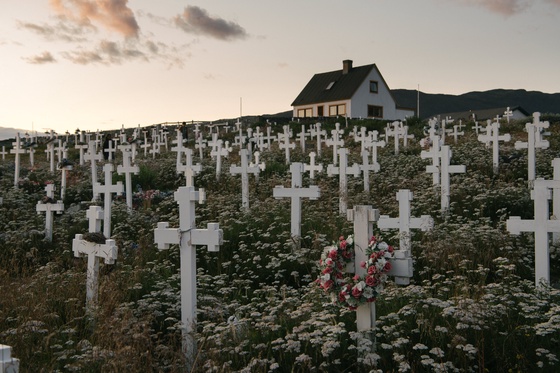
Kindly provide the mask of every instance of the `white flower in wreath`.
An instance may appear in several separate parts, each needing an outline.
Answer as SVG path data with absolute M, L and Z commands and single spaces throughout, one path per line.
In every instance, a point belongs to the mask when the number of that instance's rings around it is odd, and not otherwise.
M 385 242 L 384 241 L 379 243 L 378 242 L 377 246 L 379 249 L 380 250 L 387 250 L 389 247 L 389 245 Z
M 348 245 L 352 245 L 353 243 L 353 237 L 354 236 L 350 235 L 346 238 L 346 241 Z

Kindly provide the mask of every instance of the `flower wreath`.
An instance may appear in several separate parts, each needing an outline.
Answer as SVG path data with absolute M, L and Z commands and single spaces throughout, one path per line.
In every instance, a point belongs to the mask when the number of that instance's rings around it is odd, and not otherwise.
M 382 241 L 380 237 L 372 236 L 365 251 L 367 260 L 359 264 L 365 269 L 365 275 L 352 275 L 346 272 L 347 264 L 353 263 L 355 256 L 353 236 L 349 235 L 345 240 L 341 235 L 338 242 L 331 246 L 325 248 L 319 262 L 320 274 L 316 281 L 322 289 L 330 295 L 334 303 L 355 310 L 359 305 L 369 302 L 374 302 L 382 290 L 388 278 L 387 274 L 392 268 L 389 259 L 393 257 L 394 253 L 393 247 Z

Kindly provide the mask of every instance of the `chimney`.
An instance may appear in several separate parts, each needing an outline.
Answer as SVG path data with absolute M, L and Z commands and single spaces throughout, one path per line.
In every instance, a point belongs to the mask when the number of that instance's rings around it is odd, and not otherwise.
M 352 70 L 352 65 L 353 61 L 351 60 L 343 60 L 343 74 L 346 74 Z

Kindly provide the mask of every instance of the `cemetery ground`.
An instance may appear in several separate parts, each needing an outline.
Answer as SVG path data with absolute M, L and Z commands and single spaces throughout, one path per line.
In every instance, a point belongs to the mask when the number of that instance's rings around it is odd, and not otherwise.
M 0 343 L 12 346 L 12 355 L 20 359 L 20 372 L 185 372 L 188 365 L 196 372 L 319 372 L 420 371 L 499 372 L 558 371 L 560 354 L 560 267 L 558 243 L 550 246 L 551 286 L 534 287 L 534 234 L 511 235 L 505 228 L 509 216 L 533 219 L 533 203 L 527 183 L 527 151 L 514 149 L 514 141 L 527 139 L 523 122 L 513 122 L 500 129 L 512 135 L 512 142 L 500 144 L 500 173 L 493 173 L 492 150 L 479 141 L 470 123 L 456 144 L 447 139 L 453 151 L 452 164 L 466 165 L 466 173 L 452 175 L 449 213 L 441 215 L 439 198 L 420 152 L 421 126 L 410 129 L 417 137 L 396 155 L 390 144 L 379 151 L 380 172 L 370 174 L 370 192 L 364 192 L 362 178 L 348 178 L 348 206 L 371 205 L 385 215 L 398 216 L 399 208 L 395 196 L 399 189 L 409 189 L 415 194 L 411 204 L 412 216 L 431 215 L 435 221 L 433 231 L 411 233 L 415 275 L 408 286 L 396 286 L 390 279 L 377 302 L 377 325 L 375 350 L 366 353 L 355 326 L 356 312 L 333 305 L 328 295 L 317 286 L 318 261 L 324 248 L 352 232 L 352 225 L 339 211 L 338 178 L 319 172 L 312 183 L 306 173 L 302 184 L 320 186 L 320 199 L 303 201 L 301 242 L 290 237 L 290 200 L 273 198 L 274 186 L 290 186 L 289 167 L 277 143 L 260 155 L 267 166 L 257 180 L 250 176 L 250 209 L 242 209 L 240 177 L 223 172 L 217 182 L 214 165 L 208 154 L 201 162 L 203 167 L 193 185 L 206 191 L 206 203 L 196 205 L 196 226 L 205 227 L 208 222 L 219 222 L 224 241 L 218 252 L 208 252 L 204 246 L 196 247 L 198 302 L 196 339 L 199 343 L 194 363 L 188 364 L 181 350 L 178 246 L 160 252 L 153 240 L 157 222 L 168 221 L 172 227 L 178 226 L 178 209 L 172 193 L 186 181 L 176 174 L 176 154 L 168 151 L 154 158 L 137 156 L 140 173 L 134 176 L 133 211 L 128 211 L 124 197 L 114 198 L 111 237 L 117 241 L 118 257 L 114 265 L 101 265 L 98 306 L 92 314 L 85 313 L 87 259 L 73 257 L 72 238 L 88 230 L 86 211 L 92 200 L 90 164 L 79 166 L 77 150 L 68 151 L 75 168 L 69 172 L 63 214 L 55 216 L 51 242 L 44 238 L 45 214 L 37 214 L 35 206 L 44 196 L 45 182 L 60 185 L 60 172 L 51 173 L 40 145 L 33 169 L 24 155 L 19 188 L 14 188 L 14 156 L 0 162 Z M 537 177 L 553 179 L 552 160 L 560 155 L 560 126 L 552 123 L 549 149 L 537 150 Z M 351 163 L 360 161 L 360 145 L 348 137 L 353 125 L 376 126 L 366 121 L 351 121 L 344 136 Z M 298 146 L 292 150 L 292 162 L 308 163 L 308 152 L 316 148 L 310 139 L 304 154 Z M 325 147 L 316 161 L 327 165 L 332 159 L 332 150 Z M 236 149 L 224 161 L 223 169 L 241 162 Z M 387 242 L 398 246 L 397 230 L 381 232 Z M 292 123 L 295 134 L 302 124 Z M 113 175 L 114 181 L 124 180 L 124 176 Z

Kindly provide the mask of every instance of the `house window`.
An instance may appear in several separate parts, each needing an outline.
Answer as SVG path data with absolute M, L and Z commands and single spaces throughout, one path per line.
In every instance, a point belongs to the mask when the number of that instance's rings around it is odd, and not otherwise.
M 326 90 L 330 90 L 334 84 L 335 82 L 333 81 L 331 82 L 330 82 L 326 88 Z
M 383 108 L 382 106 L 368 105 L 368 117 L 373 118 L 383 118 Z
M 319 117 L 323 117 L 324 115 L 324 107 L 322 106 L 318 106 L 317 109 L 317 116 Z
M 312 108 L 306 108 L 302 109 L 298 109 L 298 113 L 297 116 L 301 118 L 310 117 L 312 117 Z
M 378 82 L 376 81 L 370 81 L 369 84 L 370 89 L 370 93 L 378 93 Z
M 329 116 L 335 116 L 339 115 L 342 116 L 346 114 L 346 105 L 344 104 L 340 104 L 336 105 L 333 105 L 329 106 Z

